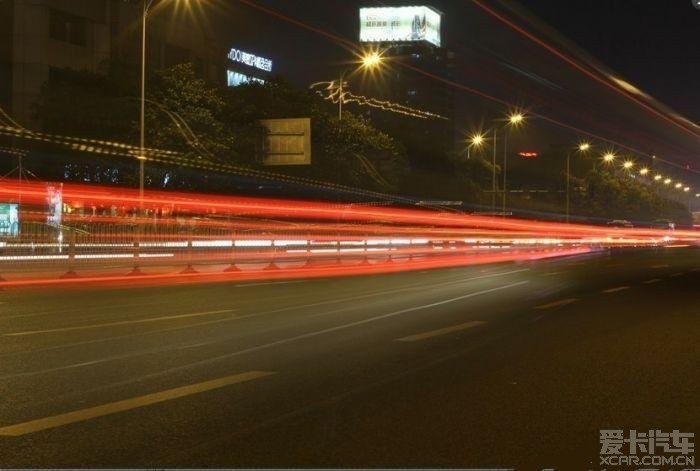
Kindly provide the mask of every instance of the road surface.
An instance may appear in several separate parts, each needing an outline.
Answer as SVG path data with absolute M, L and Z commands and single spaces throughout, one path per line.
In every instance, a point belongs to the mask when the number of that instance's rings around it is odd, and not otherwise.
M 555 260 L 358 277 L 232 284 L 226 283 L 126 289 L 4 290 L 0 297 L 0 467 L 306 467 L 529 466 L 570 468 L 599 464 L 600 429 L 655 429 L 700 432 L 700 401 L 697 396 L 700 326 L 700 249 L 668 248 L 598 254 Z

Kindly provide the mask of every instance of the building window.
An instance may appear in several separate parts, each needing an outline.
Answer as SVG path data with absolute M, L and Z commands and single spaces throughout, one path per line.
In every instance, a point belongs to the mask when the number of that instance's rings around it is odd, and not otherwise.
M 86 46 L 87 42 L 87 21 L 85 18 L 70 14 L 57 10 L 51 9 L 49 19 L 50 37 L 55 40 L 69 43 L 80 46 Z

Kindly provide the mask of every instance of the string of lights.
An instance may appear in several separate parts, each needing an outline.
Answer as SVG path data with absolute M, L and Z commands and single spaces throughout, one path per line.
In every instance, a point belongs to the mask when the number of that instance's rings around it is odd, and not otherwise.
M 311 88 L 316 90 L 316 93 L 324 99 L 336 104 L 341 100 L 343 104 L 350 103 L 355 103 L 361 106 L 367 106 L 420 119 L 435 119 L 448 120 L 448 118 L 435 113 L 410 107 L 389 101 L 385 101 L 374 98 L 354 94 L 348 91 L 346 86 L 341 87 L 338 81 L 331 81 L 327 82 L 318 82 L 311 85 Z M 318 86 L 325 86 L 324 88 L 318 89 Z

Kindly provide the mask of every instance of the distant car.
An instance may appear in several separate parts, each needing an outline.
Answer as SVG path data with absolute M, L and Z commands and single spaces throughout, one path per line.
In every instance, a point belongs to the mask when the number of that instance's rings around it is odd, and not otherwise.
M 626 220 L 612 220 L 607 222 L 607 225 L 613 227 L 627 228 L 631 228 L 634 227 L 632 223 L 630 221 Z

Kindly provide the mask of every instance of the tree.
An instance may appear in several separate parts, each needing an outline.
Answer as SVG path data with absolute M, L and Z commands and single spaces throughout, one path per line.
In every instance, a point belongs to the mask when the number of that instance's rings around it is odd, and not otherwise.
M 360 188 L 388 191 L 396 189 L 407 168 L 404 149 L 400 144 L 372 126 L 368 121 L 347 112 L 340 123 L 327 103 L 310 91 L 297 89 L 278 78 L 263 85 L 254 83 L 233 88 L 217 87 L 199 78 L 191 64 L 181 64 L 158 72 L 149 77 L 146 113 L 146 146 L 179 151 L 189 163 L 204 165 L 211 163 L 262 169 L 259 151 L 265 131 L 258 121 L 265 118 L 310 117 L 312 121 L 312 165 L 303 167 L 277 167 L 274 171 L 300 177 L 309 177 Z M 110 64 L 97 73 L 66 71 L 60 80 L 52 80 L 45 86 L 36 114 L 48 132 L 134 143 L 138 142 L 138 98 L 132 93 L 138 89 L 135 76 L 129 68 L 120 64 Z M 210 188 L 209 175 L 167 165 L 147 165 L 147 185 L 163 187 Z M 107 170 L 113 184 L 132 181 L 134 172 L 113 172 L 120 164 L 92 157 L 72 166 L 65 176 L 85 181 L 105 181 L 99 175 Z M 130 161 L 125 167 L 135 167 Z

